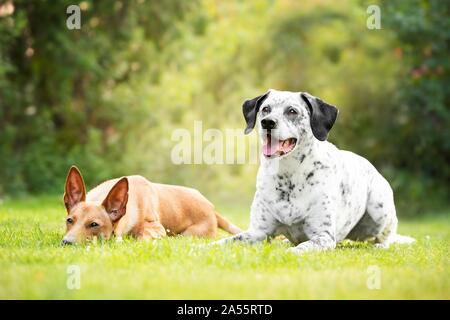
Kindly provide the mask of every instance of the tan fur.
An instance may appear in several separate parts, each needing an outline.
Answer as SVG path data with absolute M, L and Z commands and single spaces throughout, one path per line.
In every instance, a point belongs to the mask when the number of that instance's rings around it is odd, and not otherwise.
M 68 212 L 68 217 L 74 221 L 67 224 L 67 231 L 64 241 L 69 243 L 100 236 L 108 238 L 114 233 L 118 237 L 125 235 L 131 235 L 141 239 L 152 239 L 181 234 L 203 237 L 215 237 L 219 227 L 233 234 L 240 232 L 239 228 L 233 225 L 215 211 L 213 204 L 206 199 L 199 191 L 186 187 L 153 183 L 141 176 L 131 176 L 109 180 L 92 189 L 85 197 L 85 202 L 83 196 L 76 192 L 72 195 L 72 189 L 84 191 L 84 186 L 79 185 L 82 181 L 81 175 L 77 169 L 72 167 L 69 173 L 66 184 L 65 201 Z M 120 208 L 121 203 L 126 203 L 125 213 L 116 222 L 112 217 L 112 207 Z M 90 227 L 92 222 L 97 222 L 98 226 Z M 128 189 L 127 198 L 124 193 Z M 107 211 L 111 205 L 111 213 Z M 76 203 L 77 195 L 80 201 Z

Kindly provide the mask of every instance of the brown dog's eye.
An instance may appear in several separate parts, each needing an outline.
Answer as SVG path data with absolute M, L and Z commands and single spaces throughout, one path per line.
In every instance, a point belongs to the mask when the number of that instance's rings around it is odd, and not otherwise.
M 67 220 L 66 220 L 68 224 L 72 224 L 74 222 L 72 218 L 67 218 Z
M 100 225 L 98 223 L 94 222 L 93 221 L 90 225 L 91 228 L 97 227 Z

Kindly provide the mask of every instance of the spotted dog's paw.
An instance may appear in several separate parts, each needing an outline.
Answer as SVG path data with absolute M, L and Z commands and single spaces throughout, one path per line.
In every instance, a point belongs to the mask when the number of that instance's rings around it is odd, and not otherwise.
M 374 246 L 375 248 L 380 249 L 387 249 L 391 246 L 390 245 L 389 243 L 375 243 Z

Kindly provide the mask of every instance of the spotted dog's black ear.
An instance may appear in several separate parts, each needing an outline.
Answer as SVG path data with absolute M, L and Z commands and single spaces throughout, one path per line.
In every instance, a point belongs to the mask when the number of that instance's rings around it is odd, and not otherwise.
M 327 103 L 316 97 L 305 92 L 301 94 L 301 98 L 304 100 L 308 107 L 310 116 L 310 124 L 312 131 L 314 135 L 318 140 L 323 141 L 327 139 L 328 133 L 331 129 L 335 122 L 338 114 L 338 109 L 334 106 Z
M 255 126 L 257 114 L 261 105 L 268 96 L 269 92 L 266 93 L 246 101 L 245 101 L 242 107 L 243 109 L 243 114 L 247 124 L 247 128 L 245 130 L 245 134 L 247 134 L 251 132 Z

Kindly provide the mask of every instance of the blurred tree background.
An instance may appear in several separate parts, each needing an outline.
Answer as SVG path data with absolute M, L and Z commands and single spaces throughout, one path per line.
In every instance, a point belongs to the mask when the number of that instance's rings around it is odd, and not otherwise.
M 450 2 L 436 0 L 390 1 L 306 1 L 286 0 L 222 1 L 204 0 L 188 1 L 166 0 L 162 1 L 126 0 L 77 2 L 81 9 L 81 30 L 68 30 L 66 8 L 74 1 L 28 0 L 0 0 L 0 197 L 42 193 L 61 193 L 68 168 L 74 163 L 81 168 L 89 187 L 111 177 L 138 173 L 156 181 L 196 187 L 213 200 L 248 203 L 253 195 L 257 165 L 175 165 L 170 161 L 171 150 L 176 143 L 170 139 L 174 129 L 186 128 L 192 131 L 194 120 L 203 120 L 203 128 L 244 128 L 241 110 L 242 102 L 271 88 L 309 92 L 340 107 L 340 117 L 329 138 L 340 148 L 352 150 L 368 158 L 392 183 L 401 215 L 411 215 L 449 204 L 450 158 L 449 116 L 450 96 L 449 61 L 450 29 Z M 381 29 L 369 30 L 366 25 L 369 4 L 378 4 L 381 10 Z

